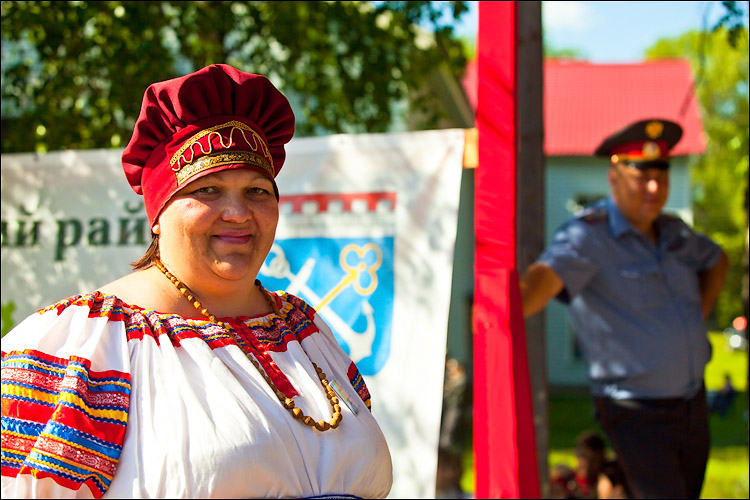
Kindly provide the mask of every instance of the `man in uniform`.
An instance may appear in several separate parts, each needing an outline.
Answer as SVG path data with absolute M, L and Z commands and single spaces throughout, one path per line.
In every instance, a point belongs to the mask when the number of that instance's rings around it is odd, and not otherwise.
M 669 152 L 682 136 L 682 128 L 675 122 L 659 119 L 640 120 L 606 137 L 594 153 L 610 160 L 608 176 L 611 194 L 560 227 L 539 259 L 524 274 L 520 283 L 525 317 L 537 313 L 554 297 L 568 304 L 571 321 L 587 362 L 596 417 L 609 438 L 635 497 L 649 498 L 699 498 L 710 446 L 703 373 L 711 353 L 704 322 L 714 305 L 728 270 L 728 259 L 719 246 L 705 236 L 692 231 L 680 218 L 662 213 L 669 190 Z

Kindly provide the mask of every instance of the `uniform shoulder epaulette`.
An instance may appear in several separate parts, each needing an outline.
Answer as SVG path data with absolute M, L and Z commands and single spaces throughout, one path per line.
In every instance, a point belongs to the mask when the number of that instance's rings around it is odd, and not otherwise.
M 608 220 L 608 212 L 606 207 L 602 206 L 597 206 L 584 209 L 578 214 L 577 218 L 582 221 L 588 224 L 594 224 L 604 222 Z

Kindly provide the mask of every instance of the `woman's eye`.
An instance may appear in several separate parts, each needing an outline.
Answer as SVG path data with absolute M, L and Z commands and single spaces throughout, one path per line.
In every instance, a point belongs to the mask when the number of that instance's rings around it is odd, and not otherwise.
M 262 187 L 256 187 L 258 186 L 251 188 L 247 191 L 251 194 L 268 194 L 269 192 L 268 190 Z
M 212 186 L 206 186 L 198 188 L 193 192 L 196 194 L 211 194 L 215 192 L 216 192 L 216 188 Z

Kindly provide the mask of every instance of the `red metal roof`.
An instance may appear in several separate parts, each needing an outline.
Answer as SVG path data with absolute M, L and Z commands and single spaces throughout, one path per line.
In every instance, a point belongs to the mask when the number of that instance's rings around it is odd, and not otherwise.
M 603 138 L 630 123 L 644 118 L 661 118 L 673 120 L 683 126 L 683 137 L 671 152 L 675 155 L 696 154 L 705 152 L 706 147 L 699 107 L 693 88 L 694 79 L 689 61 L 679 59 L 651 61 L 635 64 L 596 64 L 585 62 L 548 59 L 544 63 L 544 116 L 545 134 L 544 149 L 546 155 L 591 155 Z M 476 110 L 476 64 L 473 60 L 469 65 L 462 83 L 470 104 Z

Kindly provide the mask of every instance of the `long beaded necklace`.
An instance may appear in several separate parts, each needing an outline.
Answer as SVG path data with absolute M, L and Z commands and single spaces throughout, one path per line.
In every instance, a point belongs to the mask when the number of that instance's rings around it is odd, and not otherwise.
M 238 346 L 263 377 L 284 407 L 291 412 L 296 419 L 311 427 L 324 431 L 337 428 L 343 418 L 340 410 L 339 401 L 329 383 L 324 372 L 311 360 L 333 410 L 332 418 L 328 422 L 321 420 L 316 422 L 312 417 L 304 415 L 300 408 L 296 408 L 293 399 L 286 397 L 283 392 L 278 389 L 272 380 L 261 367 L 257 360 L 248 352 L 241 348 L 242 343 L 234 330 L 227 324 L 220 321 L 201 304 L 187 286 L 168 270 L 159 259 L 155 259 L 154 264 L 165 276 L 196 309 L 213 323 L 218 323 L 233 339 Z M 256 278 L 255 284 L 264 295 L 275 314 L 279 313 L 275 300 Z

